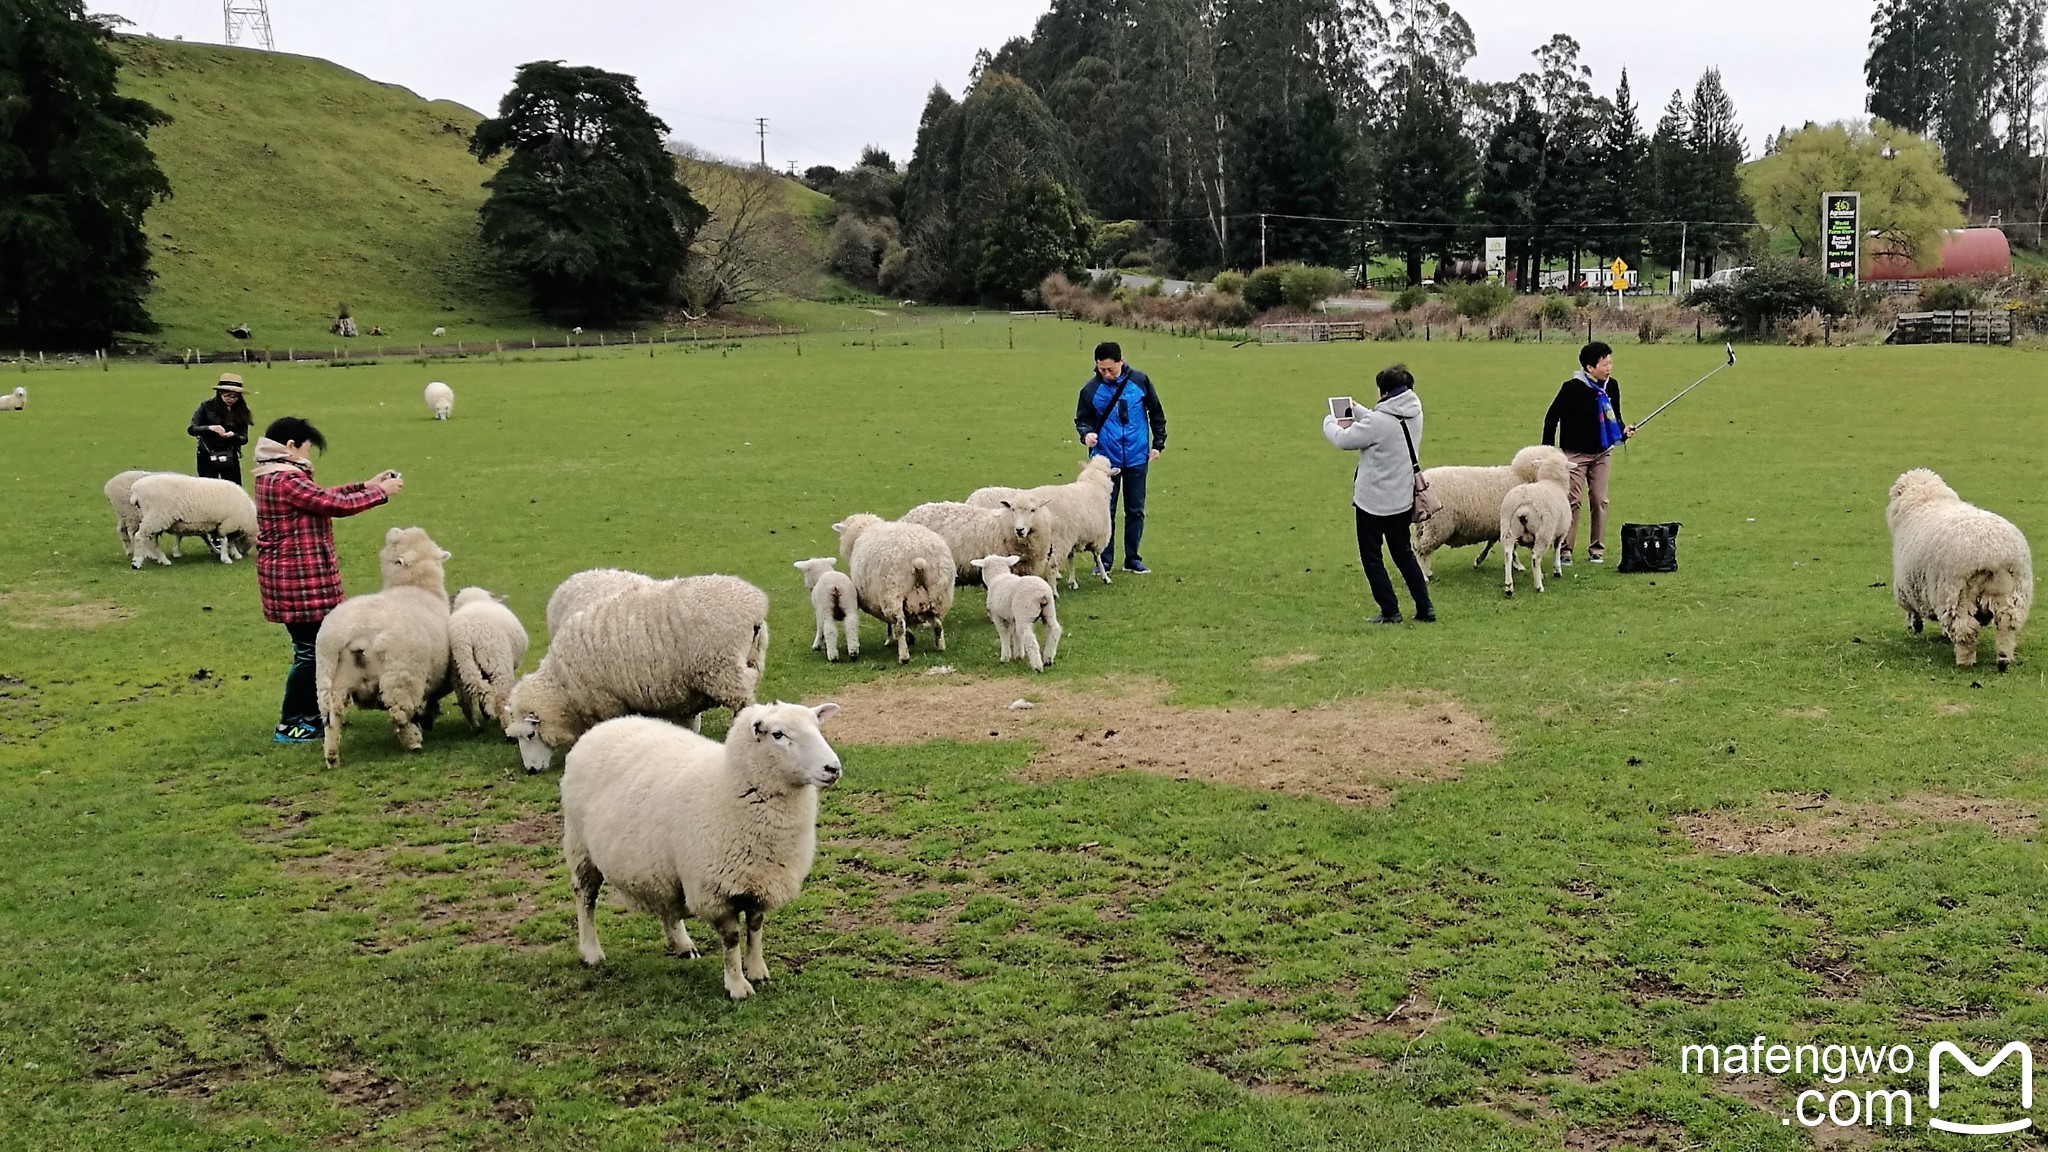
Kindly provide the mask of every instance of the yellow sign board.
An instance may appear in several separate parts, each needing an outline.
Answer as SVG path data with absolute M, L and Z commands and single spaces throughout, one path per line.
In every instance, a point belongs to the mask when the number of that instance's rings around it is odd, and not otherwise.
M 1629 268 L 1625 261 L 1618 257 L 1610 264 L 1610 287 L 1616 291 L 1625 291 L 1628 286 L 1627 275 Z

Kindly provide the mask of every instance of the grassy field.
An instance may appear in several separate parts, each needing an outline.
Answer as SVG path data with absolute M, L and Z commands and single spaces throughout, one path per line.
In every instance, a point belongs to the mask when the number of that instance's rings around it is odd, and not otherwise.
M 767 694 L 847 704 L 834 737 L 848 771 L 825 796 L 820 857 L 806 894 L 767 930 L 772 982 L 743 1006 L 723 1000 L 715 961 L 665 959 L 651 919 L 607 911 L 605 969 L 579 966 L 555 823 L 556 775 L 526 777 L 503 742 L 446 724 L 409 758 L 373 713 L 351 726 L 338 772 L 312 748 L 269 745 L 288 646 L 259 616 L 251 570 L 196 561 L 130 573 L 97 489 L 119 467 L 190 467 L 182 425 L 205 377 L 159 368 L 37 373 L 28 412 L 0 414 L 10 513 L 0 532 L 0 914 L 0 1149 L 499 1148 L 1456 1149 L 1805 1147 L 1792 1098 L 1818 1078 L 1681 1075 L 1681 1044 L 1963 1042 L 1974 1054 L 2042 1030 L 2048 963 L 2040 825 L 2048 703 L 2041 624 L 2022 637 L 2015 671 L 1956 670 L 1939 640 L 1908 637 L 1892 605 L 1882 501 L 1899 471 L 1921 465 L 2048 540 L 2048 401 L 2036 352 L 1985 348 L 1755 349 L 1644 432 L 1614 467 L 1615 520 L 1682 520 L 1679 574 L 1635 577 L 1586 566 L 1509 602 L 1466 550 L 1437 557 L 1439 625 L 1371 629 L 1346 508 L 1351 462 L 1319 438 L 1324 396 L 1368 392 L 1370 374 L 1397 353 L 1414 367 L 1431 417 L 1425 463 L 1496 462 L 1534 437 L 1570 349 L 1501 343 L 1253 347 L 1122 334 L 1168 406 L 1172 447 L 1153 475 L 1147 576 L 1067 593 L 1060 663 L 1041 680 L 1002 667 L 975 588 L 955 602 L 950 651 L 901 669 L 875 656 L 837 667 L 808 652 L 809 612 L 790 561 L 833 551 L 832 520 L 1073 471 L 1070 412 L 1096 329 L 953 323 L 943 353 L 923 328 L 586 359 L 258 370 L 253 410 L 314 417 L 334 443 L 319 472 L 331 484 L 398 466 L 409 482 L 398 504 L 337 526 L 349 587 L 370 590 L 382 531 L 417 522 L 452 552 L 451 583 L 503 591 L 537 636 L 550 587 L 588 565 L 746 575 L 774 597 Z M 1633 415 L 1713 366 L 1712 348 L 1623 347 L 1618 368 Z M 2005 1096 L 1951 1084 L 1941 1114 L 1993 1119 Z M 455 420 L 430 422 L 418 394 L 430 370 L 459 391 Z M 1886 1143 L 1941 1148 L 1918 1115 Z M 1925 1066 L 1881 1083 L 1916 1090 Z

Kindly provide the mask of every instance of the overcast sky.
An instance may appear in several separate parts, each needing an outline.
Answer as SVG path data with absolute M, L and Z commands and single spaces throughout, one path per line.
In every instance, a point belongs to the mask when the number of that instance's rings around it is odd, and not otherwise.
M 767 158 L 772 165 L 850 164 L 870 140 L 907 162 L 925 95 L 935 81 L 958 94 L 976 51 L 1028 32 L 1047 0 L 587 0 L 574 4 L 536 0 L 352 0 L 270 0 L 277 49 L 329 59 L 374 78 L 493 113 L 518 64 L 535 59 L 560 59 L 634 74 L 655 110 L 677 135 L 715 153 L 757 157 L 754 117 L 768 117 Z M 1532 66 L 1530 52 L 1558 31 L 1578 39 L 1599 91 L 1610 94 L 1623 66 L 1628 68 L 1645 130 L 1652 128 L 1674 87 L 1689 89 L 1704 67 L 1720 66 L 1754 154 L 1777 127 L 1861 115 L 1865 90 L 1861 73 L 1873 0 L 1659 0 L 1452 0 L 1474 29 L 1480 51 L 1470 72 L 1483 80 L 1508 79 Z M 122 14 L 147 33 L 218 42 L 224 38 L 221 0 L 88 0 L 91 10 Z

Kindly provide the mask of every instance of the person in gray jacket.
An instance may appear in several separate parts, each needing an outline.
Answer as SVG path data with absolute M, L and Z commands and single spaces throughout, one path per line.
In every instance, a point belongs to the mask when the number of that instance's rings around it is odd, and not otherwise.
M 1393 558 L 1415 603 L 1415 620 L 1428 623 L 1436 620 L 1425 577 L 1412 548 L 1410 525 L 1414 505 L 1413 452 L 1419 452 L 1423 434 L 1423 409 L 1414 390 L 1414 377 L 1404 365 L 1396 364 L 1377 373 L 1378 406 L 1354 412 L 1353 418 L 1325 415 L 1323 429 L 1326 440 L 1339 449 L 1358 452 L 1353 501 L 1360 558 L 1379 612 L 1368 623 L 1389 624 L 1401 623 L 1400 606 L 1382 560 L 1382 543 Z

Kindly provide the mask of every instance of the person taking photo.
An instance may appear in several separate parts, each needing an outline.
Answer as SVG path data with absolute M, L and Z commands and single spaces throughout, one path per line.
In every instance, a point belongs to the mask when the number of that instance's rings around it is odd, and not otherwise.
M 1541 443 L 1562 448 L 1572 468 L 1568 494 L 1571 518 L 1561 563 L 1569 566 L 1577 538 L 1582 503 L 1591 502 L 1587 554 L 1591 564 L 1604 564 L 1609 472 L 1612 449 L 1634 435 L 1636 429 L 1622 422 L 1620 384 L 1613 376 L 1612 347 L 1598 340 L 1584 345 L 1579 354 L 1580 369 L 1562 384 L 1544 419 Z
M 214 396 L 199 405 L 188 424 L 188 434 L 197 439 L 196 476 L 223 479 L 241 485 L 240 450 L 248 441 L 252 418 L 247 404 L 242 377 L 233 373 L 223 373 L 215 387 Z
M 1402 620 L 1399 603 L 1382 559 L 1382 546 L 1391 555 L 1415 604 L 1415 620 L 1426 623 L 1436 620 L 1426 578 L 1413 551 L 1410 526 L 1415 504 L 1415 469 L 1423 434 L 1423 410 L 1409 369 L 1399 363 L 1377 373 L 1378 402 L 1375 408 L 1352 409 L 1352 415 L 1325 414 L 1323 434 L 1334 447 L 1358 453 L 1352 500 L 1360 559 L 1379 613 L 1366 621 L 1373 624 L 1399 624 Z

